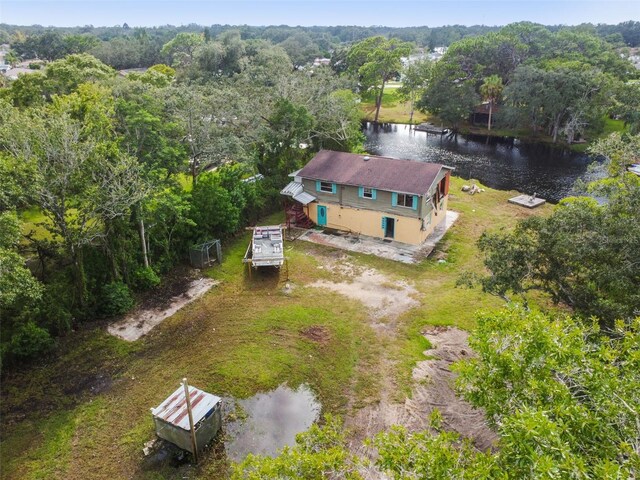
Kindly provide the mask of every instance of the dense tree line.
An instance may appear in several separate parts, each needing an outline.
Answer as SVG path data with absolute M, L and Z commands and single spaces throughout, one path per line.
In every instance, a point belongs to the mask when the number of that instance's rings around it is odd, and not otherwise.
M 279 191 L 288 180 L 287 176 L 321 147 L 353 151 L 361 145 L 358 107 L 352 81 L 325 68 L 313 73 L 296 71 L 285 49 L 264 41 L 243 41 L 238 33 L 228 32 L 207 41 L 202 34 L 181 33 L 164 46 L 176 69 L 161 64 L 125 77 L 87 53 L 71 54 L 47 64 L 42 71 L 22 76 L 0 91 L 0 207 L 3 236 L 0 247 L 2 278 L 2 362 L 19 362 L 49 349 L 55 338 L 87 319 L 124 313 L 133 305 L 135 294 L 159 284 L 160 277 L 188 255 L 188 246 L 207 239 L 227 237 L 280 204 Z M 262 181 L 244 181 L 257 173 L 265 175 Z
M 629 61 L 621 57 L 614 46 L 586 29 L 561 29 L 554 32 L 540 25 L 525 22 L 511 25 L 485 35 L 464 39 L 451 45 L 442 59 L 433 66 L 426 81 L 417 107 L 435 114 L 455 129 L 459 128 L 482 100 L 486 101 L 493 110 L 498 105 L 501 111 L 494 116 L 499 126 L 550 136 L 555 142 L 562 138 L 569 144 L 589 132 L 601 132 L 605 115 L 621 117 L 634 128 L 637 123 L 636 113 L 639 109 L 640 85 L 634 81 L 638 76 L 638 72 Z
M 304 27 L 274 26 L 239 26 L 219 25 L 203 26 L 197 25 L 130 28 L 127 24 L 111 27 L 95 27 L 91 26 L 67 27 L 20 26 L 0 24 L 0 43 L 9 43 L 20 56 L 50 60 L 61 58 L 70 53 L 80 53 L 93 49 L 92 54 L 115 69 L 143 67 L 165 62 L 160 53 L 163 45 L 180 33 L 202 33 L 208 40 L 228 31 L 238 31 L 243 40 L 265 40 L 282 46 L 290 55 L 294 65 L 299 65 L 299 57 L 305 62 L 319 55 L 327 56 L 341 45 L 350 45 L 374 36 L 393 38 L 431 49 L 441 46 L 448 46 L 463 39 L 500 31 L 499 27 L 479 25 L 470 26 L 454 25 L 438 27 L 407 27 L 399 28 L 379 26 L 364 27 L 356 26 L 320 26 Z M 590 33 L 621 46 L 635 47 L 640 46 L 640 22 L 630 21 L 614 25 L 600 24 L 596 25 L 586 24 L 573 27 L 559 26 L 546 27 L 550 32 L 569 31 Z

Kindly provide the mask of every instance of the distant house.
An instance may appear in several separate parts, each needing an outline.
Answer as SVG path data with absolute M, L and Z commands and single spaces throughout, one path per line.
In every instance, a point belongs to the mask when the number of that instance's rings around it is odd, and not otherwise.
M 486 127 L 488 123 L 489 119 L 489 104 L 490 103 L 486 102 L 476 106 L 471 114 L 469 119 L 472 124 L 476 125 L 480 125 Z M 498 105 L 494 104 L 492 108 L 491 115 L 491 125 L 494 126 L 496 121 L 496 115 L 499 116 L 499 112 L 502 108 Z
M 327 66 L 331 64 L 331 59 L 327 58 L 318 58 L 318 57 L 314 59 L 313 65 L 314 67 L 323 66 L 321 65 Z
M 451 167 L 438 164 L 391 158 L 322 150 L 302 169 L 290 175 L 295 179 L 280 192 L 292 200 L 312 222 L 319 226 L 411 244 L 421 244 L 436 226 L 445 220 L 448 198 Z

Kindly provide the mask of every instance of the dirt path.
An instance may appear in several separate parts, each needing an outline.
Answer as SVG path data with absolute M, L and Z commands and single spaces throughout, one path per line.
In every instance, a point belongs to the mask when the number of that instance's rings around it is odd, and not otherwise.
M 423 353 L 429 358 L 417 363 L 412 373 L 413 385 L 411 397 L 401 403 L 397 401 L 396 388 L 394 381 L 395 363 L 383 350 L 377 365 L 380 384 L 377 401 L 361 408 L 349 407 L 350 413 L 345 420 L 346 427 L 352 432 L 352 447 L 359 454 L 372 457 L 376 453 L 363 446 L 364 439 L 370 438 L 394 425 L 402 425 L 412 432 L 428 429 L 430 415 L 435 408 L 441 412 L 444 427 L 472 440 L 479 449 L 484 450 L 491 447 L 497 437 L 487 425 L 484 414 L 456 395 L 453 386 L 455 375 L 450 369 L 451 363 L 474 355 L 468 344 L 468 332 L 452 327 L 429 327 L 423 332 L 433 348 Z M 376 330 L 382 342 L 393 341 L 396 335 L 396 319 L 404 312 L 419 305 L 417 298 L 418 292 L 409 282 L 395 281 L 375 269 L 360 267 L 351 263 L 346 256 L 324 257 L 322 268 L 329 270 L 338 281 L 323 280 L 310 283 L 311 287 L 327 289 L 361 302 L 368 311 L 370 325 Z M 366 474 L 366 478 L 379 478 L 374 469 Z
M 355 435 L 357 442 L 371 437 L 393 425 L 401 425 L 412 431 L 427 430 L 431 412 L 437 408 L 441 413 L 445 428 L 454 431 L 473 441 L 477 448 L 485 450 L 493 445 L 497 437 L 487 424 L 483 411 L 474 408 L 454 392 L 453 385 L 455 375 L 450 369 L 450 365 L 454 362 L 474 355 L 467 344 L 468 333 L 457 328 L 449 327 L 430 327 L 424 334 L 434 348 L 425 352 L 430 358 L 418 363 L 412 373 L 414 384 L 411 398 L 407 398 L 404 403 L 394 403 L 387 400 L 386 396 L 382 394 L 380 403 L 359 410 L 348 421 L 347 425 Z
M 112 335 L 128 341 L 135 341 L 142 337 L 167 318 L 174 314 L 186 305 L 201 297 L 203 295 L 218 282 L 208 278 L 200 278 L 191 281 L 188 285 L 187 289 L 184 293 L 172 297 L 166 306 L 140 309 L 120 320 L 110 325 L 106 330 Z

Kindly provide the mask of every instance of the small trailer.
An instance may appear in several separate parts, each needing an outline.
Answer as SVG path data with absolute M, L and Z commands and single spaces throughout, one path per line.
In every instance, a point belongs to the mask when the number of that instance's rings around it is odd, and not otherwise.
M 221 398 L 189 385 L 185 382 L 157 407 L 151 409 L 156 429 L 157 436 L 172 443 L 193 454 L 197 461 L 199 451 L 215 437 L 222 425 Z M 186 393 L 187 388 L 189 392 L 188 399 Z
M 269 226 L 257 226 L 253 228 L 253 233 L 251 241 L 247 249 L 243 262 L 255 268 L 260 267 L 272 267 L 279 268 L 285 263 L 283 237 L 283 229 L 282 225 L 271 225 Z

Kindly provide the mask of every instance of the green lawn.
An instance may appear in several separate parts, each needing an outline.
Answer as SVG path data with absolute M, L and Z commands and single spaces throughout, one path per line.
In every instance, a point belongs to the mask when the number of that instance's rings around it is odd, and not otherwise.
M 386 123 L 395 123 L 408 124 L 410 119 L 410 103 L 400 99 L 396 91 L 400 85 L 395 84 L 386 87 L 383 96 L 382 104 L 379 118 L 379 122 Z M 361 108 L 363 119 L 371 121 L 375 118 L 375 99 L 372 95 L 362 97 Z M 429 121 L 432 117 L 416 110 L 414 112 L 413 123 L 416 124 Z
M 455 325 L 467 329 L 474 328 L 474 311 L 501 306 L 501 300 L 476 290 L 455 288 L 456 279 L 463 270 L 482 271 L 482 263 L 475 242 L 485 228 L 494 229 L 511 226 L 519 218 L 551 211 L 548 205 L 534 212 L 506 203 L 512 192 L 487 191 L 473 197 L 459 192 L 463 181 L 453 178 L 450 208 L 460 212 L 460 218 L 444 239 L 439 249 L 446 254 L 446 264 L 429 259 L 415 266 L 359 254 L 349 254 L 349 261 L 358 266 L 374 268 L 391 278 L 410 282 L 419 293 L 419 305 L 403 314 L 397 321 L 397 335 L 384 339 L 371 328 L 365 307 L 336 293 L 321 294 L 308 284 L 319 279 L 332 280 L 331 272 L 320 268 L 323 256 L 339 253 L 332 249 L 299 241 L 286 244 L 292 293 L 283 293 L 287 273 L 246 275 L 241 260 L 248 242 L 248 233 L 224 245 L 224 262 L 206 273 L 222 283 L 160 325 L 146 337 L 132 344 L 109 336 L 101 324 L 92 325 L 61 339 L 58 354 L 30 367 L 7 375 L 2 382 L 0 457 L 3 479 L 176 478 L 224 478 L 227 465 L 218 457 L 209 454 L 196 468 L 146 468 L 141 451 L 143 443 L 154 437 L 154 430 L 149 408 L 160 403 L 185 375 L 192 384 L 219 395 L 242 397 L 273 388 L 286 381 L 291 387 L 307 382 L 322 401 L 323 411 L 345 415 L 379 398 L 381 375 L 391 375 L 398 400 L 410 391 L 411 367 L 422 358 L 427 343 L 420 331 L 427 325 Z M 329 333 L 325 342 L 312 341 L 303 334 L 308 326 L 321 326 Z M 383 356 L 393 360 L 391 372 L 380 366 Z M 280 215 L 265 219 L 265 223 L 282 221 Z

